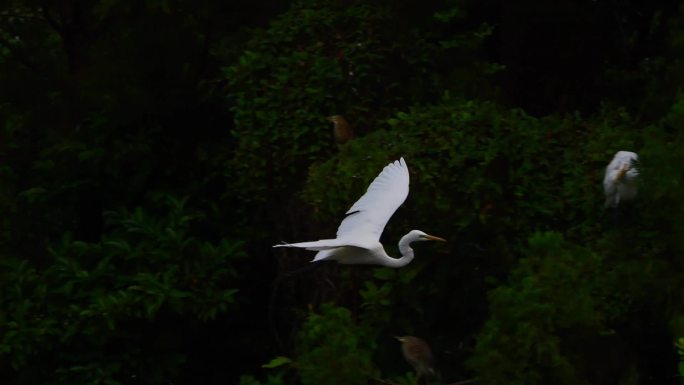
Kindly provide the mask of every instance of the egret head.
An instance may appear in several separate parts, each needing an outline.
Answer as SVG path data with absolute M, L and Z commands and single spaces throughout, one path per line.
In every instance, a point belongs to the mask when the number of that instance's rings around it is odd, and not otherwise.
M 427 234 L 425 232 L 418 230 L 412 230 L 409 234 L 409 235 L 413 241 L 440 241 L 445 242 L 446 240 L 440 237 L 435 236 Z

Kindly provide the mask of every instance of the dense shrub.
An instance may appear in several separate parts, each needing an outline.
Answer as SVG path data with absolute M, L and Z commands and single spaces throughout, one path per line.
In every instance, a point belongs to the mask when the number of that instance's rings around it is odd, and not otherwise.
M 67 236 L 49 249 L 46 265 L 40 266 L 17 256 L 3 256 L 2 282 L 5 307 L 0 317 L 3 328 L 0 351 L 16 370 L 44 381 L 96 383 L 126 383 L 128 378 L 138 378 L 147 383 L 159 383 L 178 374 L 175 370 L 187 357 L 176 347 L 185 337 L 173 332 L 210 319 L 233 308 L 237 289 L 229 283 L 235 280 L 235 271 L 231 265 L 235 259 L 244 256 L 240 242 L 225 240 L 215 243 L 203 240 L 191 227 L 205 216 L 185 206 L 187 200 L 165 197 L 156 209 L 161 213 L 154 214 L 140 208 L 107 213 L 107 224 L 111 229 L 100 242 L 91 243 L 73 240 Z M 161 365 L 155 360 L 165 360 L 167 364 Z M 155 328 L 159 333 L 149 334 Z M 168 322 L 176 317 L 180 321 Z

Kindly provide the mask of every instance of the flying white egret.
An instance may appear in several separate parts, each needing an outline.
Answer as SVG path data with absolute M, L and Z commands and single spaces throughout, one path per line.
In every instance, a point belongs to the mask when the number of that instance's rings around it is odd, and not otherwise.
M 605 207 L 616 207 L 622 201 L 633 199 L 637 193 L 636 179 L 639 174 L 637 169 L 634 163 L 638 161 L 638 157 L 636 153 L 628 151 L 618 151 L 612 160 L 606 168 L 603 183 L 604 190 L 606 198 L 605 203 Z
M 446 241 L 442 238 L 430 235 L 418 230 L 412 230 L 400 239 L 398 247 L 401 254 L 401 258 L 393 258 L 388 255 L 379 241 L 382 232 L 389 219 L 397 209 L 405 200 L 409 191 L 409 174 L 406 162 L 402 158 L 398 161 L 388 164 L 369 186 L 366 193 L 346 212 L 346 217 L 341 223 L 337 231 L 337 239 L 325 239 L 317 241 L 275 245 L 274 247 L 291 247 L 302 248 L 318 252 L 312 262 L 325 261 L 336 261 L 342 264 L 363 264 L 380 265 L 393 268 L 400 268 L 411 262 L 414 257 L 414 252 L 410 245 L 414 241 Z

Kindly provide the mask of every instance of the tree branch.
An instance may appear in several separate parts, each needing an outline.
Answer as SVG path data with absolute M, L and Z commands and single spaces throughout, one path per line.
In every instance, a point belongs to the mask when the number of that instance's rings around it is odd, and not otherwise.
M 48 8 L 45 0 L 44 0 L 42 1 L 41 2 L 41 9 L 44 20 L 56 31 L 61 35 L 63 35 L 64 31 L 64 29 L 62 25 L 54 18 L 52 16 L 48 10 Z

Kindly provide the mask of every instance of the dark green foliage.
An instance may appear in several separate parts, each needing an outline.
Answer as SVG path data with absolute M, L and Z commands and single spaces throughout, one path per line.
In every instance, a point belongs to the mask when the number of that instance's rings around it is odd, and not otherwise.
M 372 363 L 372 352 L 375 346 L 374 333 L 367 328 L 358 325 L 353 321 L 349 310 L 329 305 L 322 305 L 320 314 L 310 313 L 307 320 L 302 326 L 298 340 L 300 345 L 297 364 L 302 384 L 318 384 L 322 383 L 337 384 L 364 384 L 378 374 Z
M 576 368 L 589 353 L 580 345 L 575 347 L 576 338 L 612 333 L 605 325 L 603 317 L 600 311 L 602 259 L 588 250 L 579 248 L 565 241 L 558 233 L 537 233 L 529 239 L 529 248 L 510 275 L 512 285 L 498 287 L 489 293 L 491 317 L 480 334 L 477 347 L 469 363 L 483 383 L 537 384 L 549 381 L 569 384 L 584 383 L 584 373 L 578 373 Z M 575 357 L 581 362 L 572 362 Z
M 465 329 L 475 316 L 485 288 L 482 275 L 497 279 L 510 267 L 514 267 L 509 286 L 502 286 L 489 293 L 490 318 L 479 338 L 468 367 L 487 383 L 550 381 L 580 383 L 588 378 L 599 381 L 587 350 L 574 342 L 580 340 L 593 348 L 615 349 L 629 365 L 639 365 L 630 358 L 634 353 L 624 346 L 647 337 L 630 320 L 635 311 L 670 312 L 678 307 L 661 302 L 672 295 L 673 271 L 680 269 L 668 261 L 681 242 L 668 234 L 682 234 L 675 226 L 681 219 L 678 187 L 656 179 L 679 180 L 679 170 L 649 166 L 649 162 L 676 162 L 678 152 L 649 149 L 676 140 L 659 125 L 651 127 L 646 134 L 636 129 L 624 111 L 607 111 L 588 120 L 579 116 L 533 118 L 517 110 L 504 110 L 490 103 L 463 102 L 445 99 L 442 104 L 415 108 L 390 120 L 388 129 L 375 132 L 351 143 L 337 157 L 311 170 L 310 181 L 304 193 L 324 222 L 332 221 L 349 206 L 346 196 L 359 196 L 373 175 L 388 161 L 405 155 L 412 173 L 411 195 L 385 230 L 390 245 L 412 226 L 447 237 L 450 241 L 438 251 L 418 250 L 418 256 L 429 265 L 438 264 L 439 268 L 423 272 L 410 284 L 410 294 L 396 295 L 403 289 L 384 283 L 367 282 L 363 295 L 369 305 L 362 313 L 367 321 L 381 320 L 376 327 L 381 329 L 398 325 L 397 319 L 413 319 L 419 330 L 434 324 L 432 333 L 456 342 L 466 337 L 460 327 L 439 331 L 446 313 Z M 641 169 L 644 195 L 660 191 L 676 201 L 661 201 L 662 208 L 646 208 L 659 203 L 639 200 L 615 213 L 603 211 L 601 185 L 604 167 L 617 148 L 634 148 L 645 141 Z M 560 229 L 570 241 L 563 241 L 559 235 L 533 236 L 536 231 Z M 631 369 L 616 375 L 630 378 L 636 374 Z M 652 150 L 668 159 L 648 158 Z M 670 217 L 663 223 L 655 224 L 653 218 Z M 411 200 L 416 196 L 430 196 L 430 200 Z M 652 282 L 669 282 L 657 289 Z M 379 314 L 382 304 L 393 304 Z M 530 246 L 520 240 L 531 237 Z M 573 242 L 584 244 L 585 248 L 574 247 Z M 656 167 L 658 175 L 648 175 Z M 640 216 L 635 209 L 645 209 Z
M 438 80 L 432 60 L 441 55 L 472 57 L 472 52 L 441 46 L 435 39 L 458 39 L 452 46 L 477 45 L 487 34 L 485 30 L 478 35 L 446 33 L 442 36 L 412 27 L 402 28 L 400 8 L 361 2 L 347 3 L 298 1 L 286 12 L 273 21 L 266 30 L 256 32 L 237 61 L 224 71 L 234 103 L 235 129 L 232 133 L 238 144 L 229 167 L 237 171 L 231 187 L 238 191 L 243 201 L 281 205 L 300 188 L 306 170 L 311 163 L 329 157 L 336 149 L 332 137 L 331 124 L 324 119 L 328 115 L 343 114 L 350 121 L 356 133 L 361 135 L 373 130 L 398 108 L 438 97 L 441 90 L 435 86 Z M 474 65 L 466 59 L 457 65 L 450 64 L 449 73 L 467 67 L 466 73 L 477 79 L 480 74 L 469 67 Z M 455 91 L 464 90 L 461 84 Z
M 147 335 L 144 330 L 162 322 L 162 317 L 187 316 L 196 321 L 207 321 L 233 308 L 237 289 L 229 283 L 236 281 L 231 262 L 243 255 L 240 242 L 224 240 L 216 244 L 197 238 L 190 227 L 204 216 L 185 207 L 185 201 L 167 197 L 157 209 L 165 212 L 159 216 L 151 216 L 140 207 L 133 211 L 108 212 L 107 225 L 113 229 L 97 243 L 74 241 L 67 237 L 50 249 L 50 258 L 47 266 L 36 266 L 20 258 L 5 256 L 3 260 L 2 280 L 7 304 L 0 319 L 4 329 L 0 350 L 16 370 L 36 370 L 35 376 L 53 377 L 48 368 L 35 365 L 55 351 L 61 352 L 59 359 L 51 363 L 59 376 L 52 379 L 58 382 L 119 383 L 129 376 L 139 377 L 149 383 L 156 383 L 177 374 L 169 370 L 185 361 L 185 356 L 171 350 L 156 359 L 167 360 L 168 366 L 160 365 L 156 371 L 149 355 L 167 344 L 175 344 L 180 341 L 159 324 L 161 335 Z M 117 346 L 131 347 L 107 352 Z M 87 354 L 90 350 L 101 352 L 95 355 Z
M 305 197 L 326 222 L 332 220 L 349 205 L 349 196 L 359 196 L 372 178 L 388 161 L 404 155 L 412 172 L 411 195 L 428 194 L 430 201 L 407 200 L 408 208 L 430 215 L 431 231 L 449 236 L 463 230 L 486 227 L 513 239 L 517 236 L 516 229 L 525 233 L 576 223 L 573 228 L 584 232 L 595 231 L 602 212 L 595 210 L 602 197 L 600 186 L 603 168 L 614 152 L 612 148 L 632 148 L 637 137 L 624 114 L 601 116 L 590 122 L 585 122 L 578 116 L 538 118 L 531 117 L 518 110 L 504 110 L 492 103 L 464 102 L 447 98 L 438 104 L 414 108 L 408 113 L 400 113 L 390 120 L 387 130 L 378 130 L 344 148 L 339 158 L 333 159 L 311 170 L 310 181 L 305 191 Z M 397 222 L 389 223 L 390 231 Z
M 340 112 L 353 116 L 369 111 L 368 101 L 355 100 L 359 93 L 367 94 L 372 85 L 368 84 L 382 62 L 387 61 L 392 47 L 382 48 L 383 41 L 369 35 L 389 21 L 387 12 L 377 7 L 358 5 L 348 7 L 315 9 L 304 3 L 295 6 L 273 23 L 267 30 L 257 34 L 234 66 L 227 69 L 226 74 L 236 101 L 234 109 L 236 128 L 233 132 L 239 144 L 234 157 L 235 168 L 240 171 L 235 182 L 245 200 L 264 199 L 270 196 L 264 189 L 271 187 L 277 190 L 292 184 L 291 180 L 303 179 L 301 171 L 310 162 L 332 152 L 331 128 L 324 118 Z M 367 109 L 357 111 L 352 107 L 357 103 Z
M 352 319 L 352 314 L 348 309 L 330 304 L 322 304 L 318 313 L 310 309 L 305 321 L 298 332 L 296 352 L 297 357 L 294 361 L 285 357 L 276 357 L 263 367 L 269 369 L 280 369 L 279 375 L 270 375 L 265 382 L 260 382 L 250 376 L 246 376 L 241 379 L 241 385 L 274 384 L 281 384 L 285 373 L 289 368 L 295 369 L 300 383 L 305 384 L 318 384 L 322 383 L 339 384 L 366 384 L 370 378 L 378 377 L 378 371 L 372 363 L 373 353 L 376 347 L 377 332 L 367 325 L 360 325 Z

